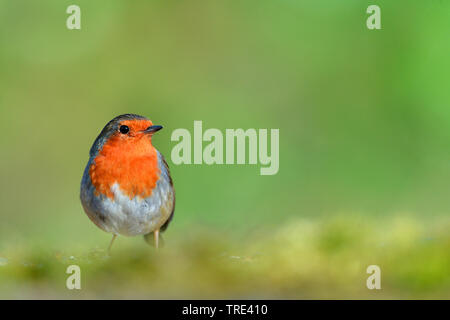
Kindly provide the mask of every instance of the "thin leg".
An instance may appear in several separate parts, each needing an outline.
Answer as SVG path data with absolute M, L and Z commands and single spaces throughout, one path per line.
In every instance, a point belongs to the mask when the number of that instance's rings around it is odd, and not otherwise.
M 111 252 L 111 248 L 113 244 L 113 243 L 117 236 L 116 234 L 113 234 L 113 236 L 110 242 L 108 249 L 108 254 L 109 256 Z
M 158 229 L 154 231 L 154 240 L 155 248 L 158 249 L 159 245 L 159 229 Z

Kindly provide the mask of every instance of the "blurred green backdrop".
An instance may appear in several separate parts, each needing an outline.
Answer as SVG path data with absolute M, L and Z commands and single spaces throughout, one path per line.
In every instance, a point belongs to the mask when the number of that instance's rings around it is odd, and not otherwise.
M 19 248 L 44 248 L 48 250 L 86 250 L 107 245 L 110 237 L 95 227 L 84 214 L 79 199 L 79 185 L 91 144 L 106 122 L 121 113 L 139 113 L 165 127 L 153 141 L 169 161 L 177 193 L 177 205 L 174 220 L 166 233 L 167 242 L 189 235 L 198 227 L 220 232 L 238 240 L 261 230 L 275 230 L 298 219 L 327 221 L 337 216 L 376 221 L 394 216 L 408 216 L 419 224 L 437 220 L 439 225 L 448 225 L 450 208 L 450 85 L 450 5 L 448 1 L 375 1 L 381 8 L 382 30 L 371 31 L 366 28 L 366 8 L 374 1 L 271 1 L 267 0 L 195 1 L 106 1 L 0 0 L 0 124 L 2 129 L 0 167 L 0 254 L 10 261 Z M 202 120 L 204 128 L 280 128 L 280 171 L 274 176 L 259 176 L 259 166 L 241 165 L 172 165 L 170 159 L 172 131 L 177 128 L 192 128 L 194 120 Z M 71 3 L 81 6 L 82 30 L 67 30 L 65 10 Z M 143 245 L 142 239 L 121 239 L 116 246 Z M 445 236 L 443 256 L 448 264 L 449 239 Z

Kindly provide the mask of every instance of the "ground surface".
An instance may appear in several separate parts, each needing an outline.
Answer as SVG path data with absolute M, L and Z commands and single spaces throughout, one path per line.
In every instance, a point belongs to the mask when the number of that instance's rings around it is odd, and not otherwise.
M 79 249 L 55 251 L 42 248 L 10 247 L 2 252 L 0 260 L 0 298 L 107 298 L 296 298 L 374 298 L 450 298 L 450 239 L 448 221 L 440 220 L 425 224 L 410 218 L 359 221 L 348 217 L 329 221 L 295 220 L 275 230 L 265 230 L 238 238 L 205 229 L 191 228 L 188 236 L 166 235 L 166 245 L 157 252 L 139 239 L 119 238 L 109 258 L 103 248 Z M 66 285 L 66 267 L 73 264 L 80 265 L 82 290 L 67 290 Z M 381 290 L 367 290 L 366 285 L 366 267 L 374 264 L 381 267 Z

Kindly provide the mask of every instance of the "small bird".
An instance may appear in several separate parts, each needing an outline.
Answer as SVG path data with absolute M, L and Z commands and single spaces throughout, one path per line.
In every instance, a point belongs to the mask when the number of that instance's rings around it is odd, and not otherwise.
M 165 230 L 173 217 L 175 204 L 175 192 L 167 163 L 162 155 L 152 144 L 152 135 L 163 128 L 159 125 L 153 125 L 152 121 L 142 116 L 134 114 L 123 114 L 109 121 L 95 140 L 90 150 L 89 157 L 81 182 L 80 195 L 81 202 L 87 215 L 100 229 L 113 234 L 108 250 L 108 254 L 117 235 L 129 236 L 144 235 L 144 239 L 151 244 L 152 237 L 156 248 L 159 246 L 159 233 Z

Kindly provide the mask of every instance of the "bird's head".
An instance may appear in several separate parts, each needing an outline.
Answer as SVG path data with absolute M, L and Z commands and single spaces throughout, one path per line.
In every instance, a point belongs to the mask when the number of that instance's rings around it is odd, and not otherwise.
M 149 147 L 153 148 L 151 142 L 151 138 L 154 133 L 162 129 L 163 127 L 159 125 L 154 125 L 151 120 L 139 115 L 133 114 L 125 114 L 117 117 L 108 122 L 96 139 L 90 151 L 90 157 L 95 156 L 105 148 L 112 148 L 126 152 L 131 152 L 134 154 L 144 153 Z

